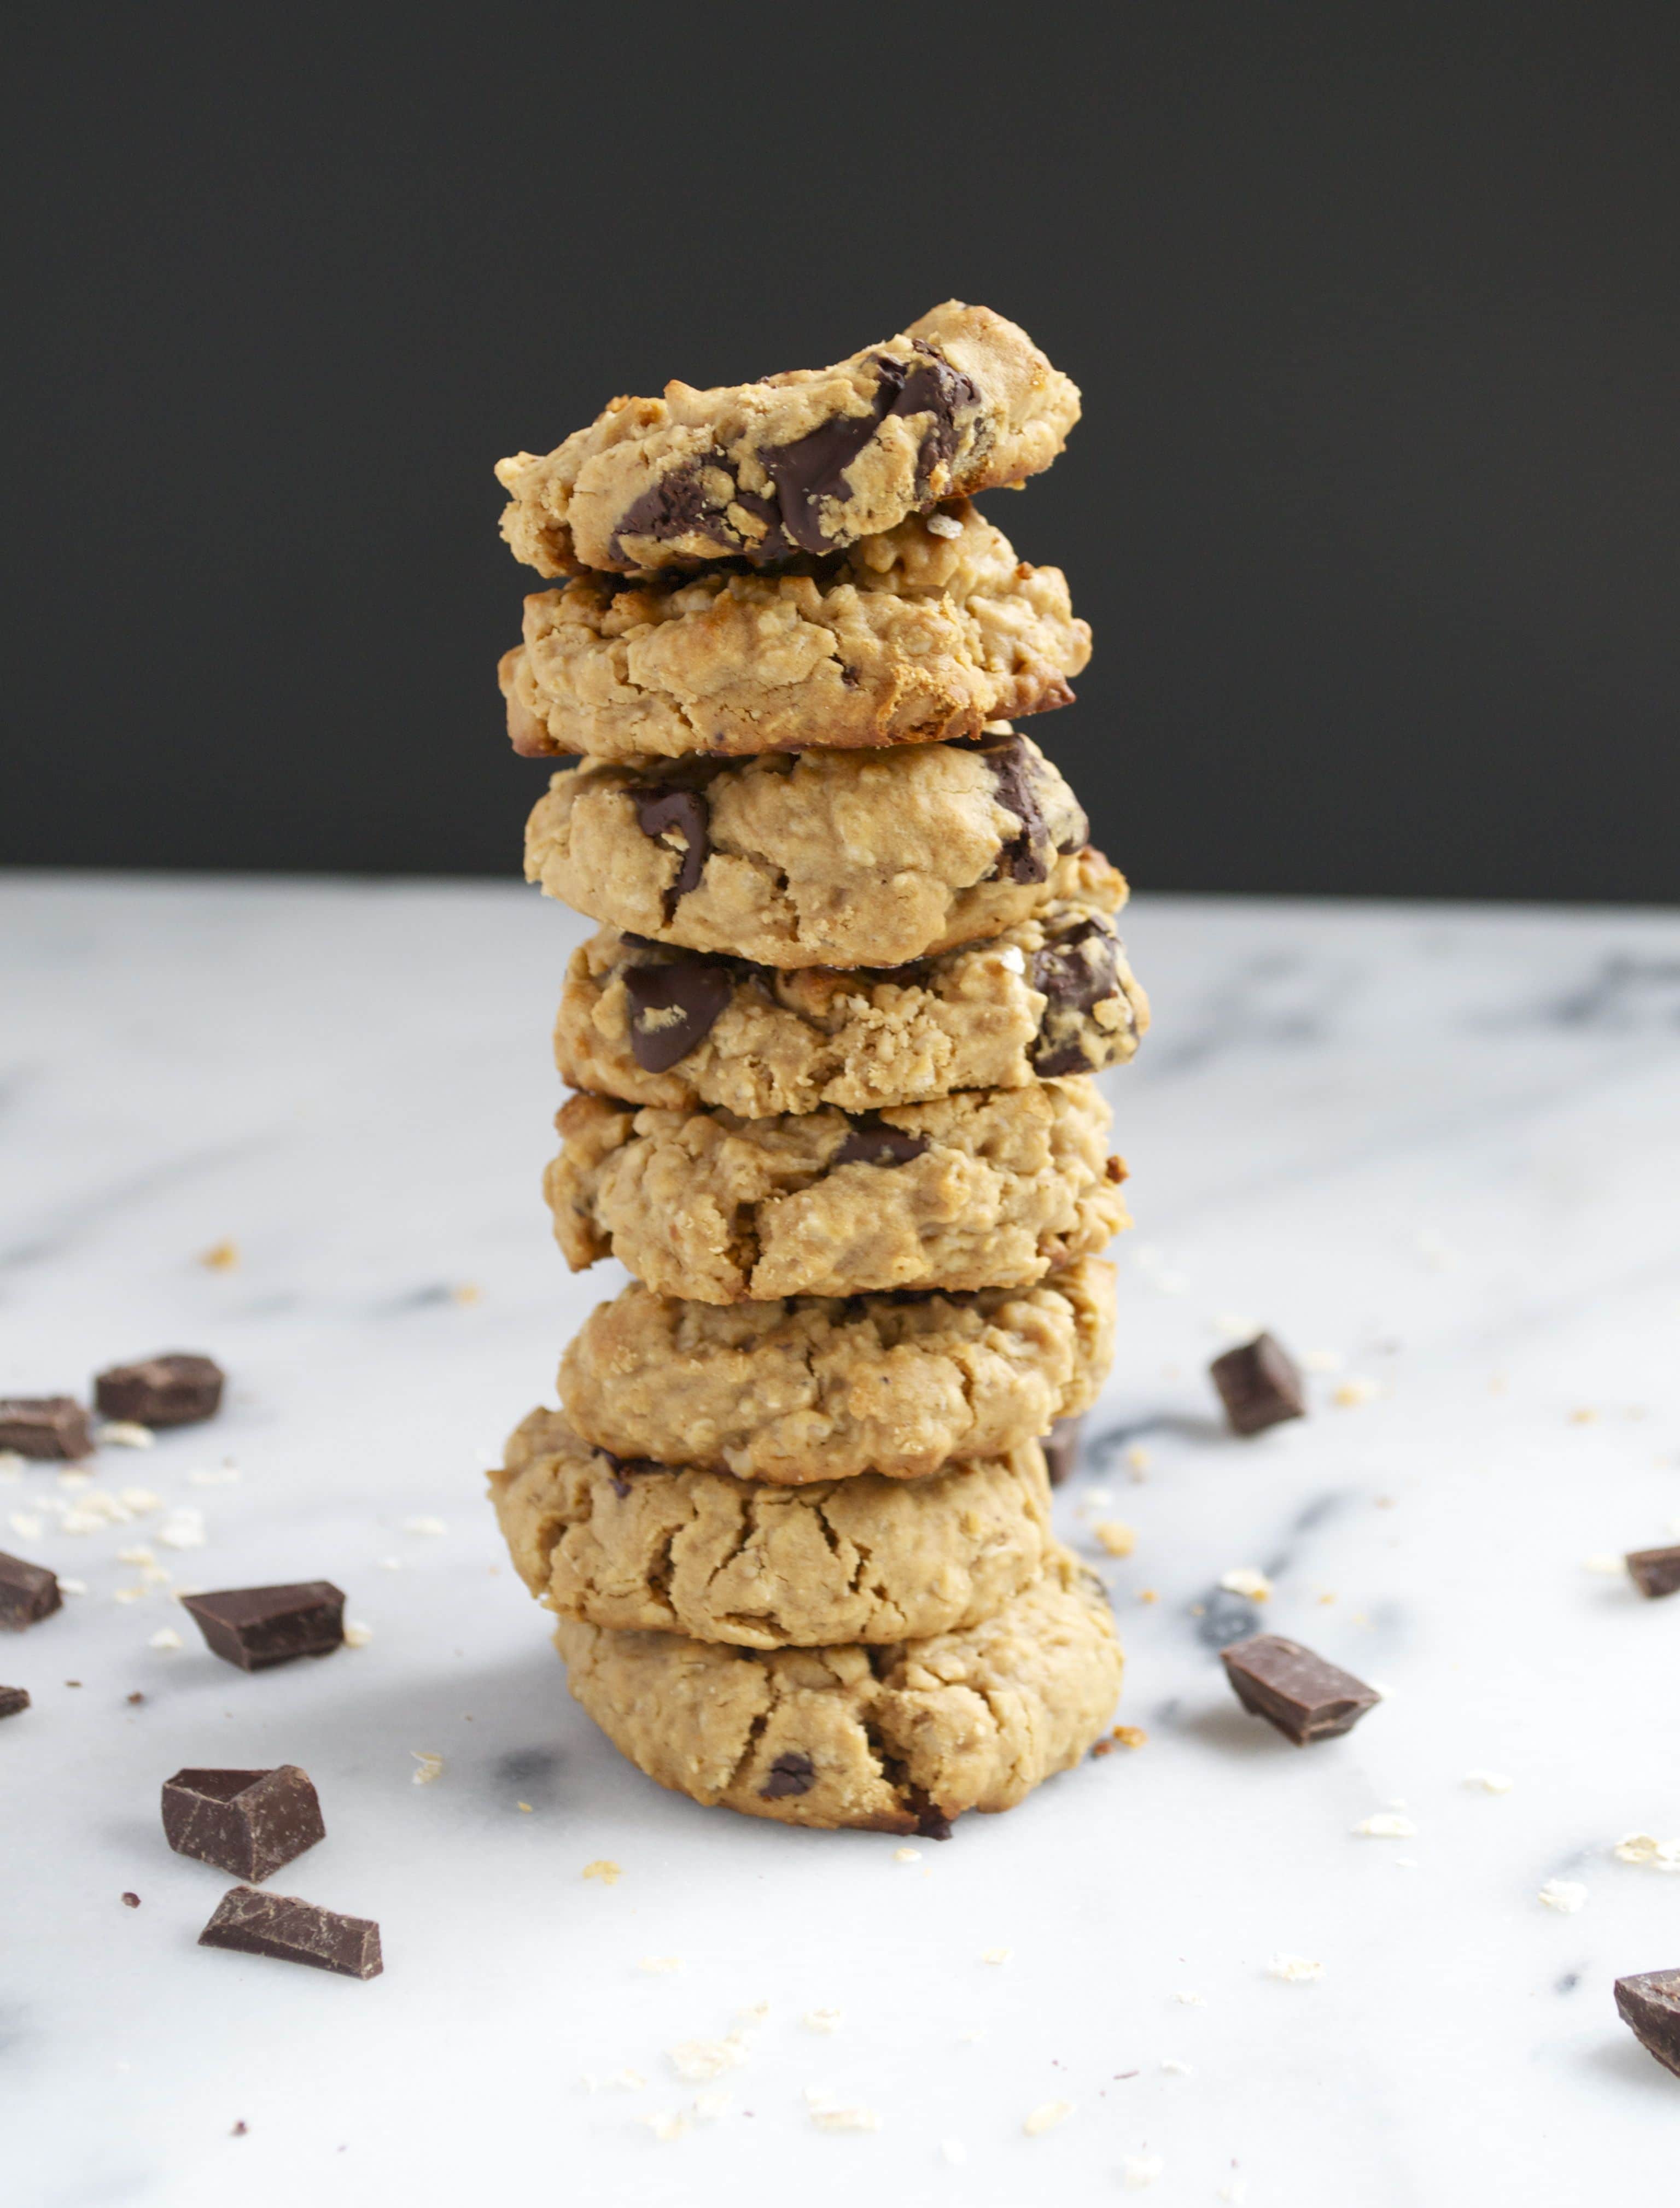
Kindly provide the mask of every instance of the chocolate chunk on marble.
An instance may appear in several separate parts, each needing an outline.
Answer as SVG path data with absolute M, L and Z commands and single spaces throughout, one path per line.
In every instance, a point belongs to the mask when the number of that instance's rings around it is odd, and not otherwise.
M 31 1706 L 31 1698 L 27 1689 L 16 1687 L 0 1686 L 0 1719 L 14 1716 L 28 1709 Z
M 165 1353 L 128 1365 L 111 1367 L 95 1377 L 94 1390 L 96 1406 L 104 1418 L 159 1428 L 195 1423 L 212 1418 L 220 1407 L 225 1381 L 223 1371 L 211 1358 L 195 1353 Z
M 888 1126 L 867 1124 L 851 1129 L 829 1161 L 831 1168 L 855 1162 L 875 1166 L 892 1167 L 906 1163 L 924 1154 L 929 1146 L 927 1137 Z
M 84 1407 L 69 1396 L 0 1398 L 0 1450 L 9 1450 L 33 1460 L 76 1460 L 91 1454 L 93 1447 L 89 1415 Z
M 261 1881 L 325 1838 L 325 1827 L 315 1788 L 301 1767 L 287 1765 L 267 1770 L 182 1769 L 163 1785 L 160 1812 L 165 1837 L 171 1849 L 249 1881 Z
M 815 1779 L 814 1766 L 811 1757 L 802 1751 L 787 1751 L 777 1755 L 772 1761 L 765 1783 L 759 1791 L 761 1798 L 774 1799 L 802 1795 L 810 1790 Z
M 379 1927 L 375 1921 L 343 1915 L 298 1899 L 264 1893 L 245 1884 L 227 1892 L 200 1935 L 198 1944 L 245 1954 L 271 1957 L 363 1980 L 381 1975 L 382 1965 Z
M 1659 1599 L 1680 1592 L 1680 1546 L 1672 1545 L 1628 1553 L 1624 1560 L 1629 1573 L 1640 1593 L 1648 1599 Z
M 45 1567 L 36 1565 L 4 1552 L 0 1552 L 0 1629 L 23 1631 L 62 1608 L 62 1598 L 56 1575 Z
M 1239 1435 L 1251 1436 L 1277 1424 L 1306 1415 L 1301 1371 L 1270 1333 L 1263 1333 L 1248 1343 L 1225 1353 L 1210 1364 L 1209 1373 L 1223 1402 L 1228 1424 Z
M 1223 1648 L 1220 1653 L 1231 1685 L 1245 1710 L 1264 1719 L 1297 1746 L 1347 1733 L 1382 1697 L 1374 1689 L 1299 1644 L 1278 1635 L 1259 1635 Z
M 323 1656 L 342 1645 L 345 1594 L 330 1582 L 319 1581 L 213 1592 L 182 1598 L 182 1605 L 192 1615 L 212 1652 L 243 1671 L 257 1671 L 304 1656 Z
M 1055 1421 L 1041 1443 L 1051 1484 L 1056 1485 L 1066 1484 L 1077 1467 L 1084 1422 L 1083 1414 Z
M 1617 2012 L 1646 2050 L 1677 2076 L 1680 2076 L 1680 1968 L 1627 1977 L 1615 1981 L 1614 1995 Z
M 623 974 L 630 1011 L 630 1045 L 634 1059 L 645 1071 L 659 1074 L 679 1062 L 703 1041 L 729 1002 L 735 985 L 729 969 L 712 960 L 695 959 L 657 964 L 627 966 Z

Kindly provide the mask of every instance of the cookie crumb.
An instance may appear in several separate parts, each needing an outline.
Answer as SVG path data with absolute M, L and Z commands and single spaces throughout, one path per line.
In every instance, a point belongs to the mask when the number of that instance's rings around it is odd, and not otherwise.
M 649 1956 L 639 1959 L 636 1967 L 641 1971 L 650 1974 L 669 1974 L 679 1971 L 682 1969 L 681 1959 L 675 1955 Z
M 1417 1836 L 1418 1827 L 1409 1817 L 1393 1812 L 1378 1812 L 1372 1814 L 1351 1829 L 1354 1836 L 1383 1839 L 1410 1839 Z
M 1293 1983 L 1317 1983 L 1323 1977 L 1323 1966 L 1320 1962 L 1304 1957 L 1280 1951 L 1269 1959 L 1266 1966 L 1268 1975 L 1282 1982 Z
M 1382 1394 L 1382 1389 L 1378 1383 L 1368 1378 L 1352 1377 L 1340 1383 L 1332 1392 L 1331 1401 L 1340 1407 L 1358 1407 L 1373 1401 Z
M 1127 2189 L 1143 2189 L 1154 2184 L 1163 2174 L 1166 2167 L 1164 2158 L 1159 2156 L 1134 2156 L 1126 2157 L 1123 2166 L 1125 2185 Z
M 435 1516 L 422 1515 L 407 1519 L 404 1521 L 402 1530 L 414 1535 L 437 1537 L 447 1535 L 448 1529 L 447 1522 Z
M 365 1623 L 356 1621 L 346 1621 L 343 1629 L 343 1643 L 352 1649 L 368 1646 L 374 1637 L 373 1629 Z
M 156 1437 L 152 1429 L 134 1421 L 118 1420 L 106 1423 L 97 1428 L 93 1437 L 97 1445 L 144 1449 L 153 1446 Z
M 1644 1833 L 1625 1835 L 1611 1851 L 1617 1859 L 1633 1865 L 1653 1868 L 1664 1872 L 1680 1872 L 1680 1840 L 1663 1841 Z
M 669 2057 L 678 2075 L 688 2082 L 707 2082 L 742 2064 L 747 2060 L 747 2048 L 741 2033 L 735 2032 L 722 2039 L 685 2041 L 669 2050 Z
M 926 516 L 924 525 L 928 533 L 944 539 L 953 540 L 960 537 L 963 532 L 962 524 L 956 517 L 939 512 L 933 512 Z
M 1588 1889 L 1580 1882 L 1555 1878 L 1547 1881 L 1539 1891 L 1537 1898 L 1541 1904 L 1560 1913 L 1571 1915 L 1580 1912 L 1588 1899 Z
M 1000 1965 L 1007 1963 L 1012 1957 L 1013 1951 L 1011 1947 L 1005 1946 L 992 1948 L 982 1952 L 981 1961 L 988 1965 Z
M 920 1851 L 908 1846 L 901 1846 L 894 1851 L 894 1861 L 903 1863 L 915 1863 L 921 1860 Z
M 1254 1568 L 1237 1567 L 1227 1570 L 1221 1575 L 1219 1585 L 1222 1590 L 1262 1604 L 1269 1599 L 1273 1591 L 1272 1584 L 1264 1573 Z
M 1022 2130 L 1028 2137 L 1036 2137 L 1059 2126 L 1075 2112 L 1075 2104 L 1065 2100 L 1043 2103 L 1032 2109 L 1023 2121 Z
M 1509 1777 L 1496 1772 L 1478 1770 L 1465 1774 L 1463 1783 L 1466 1786 L 1478 1789 L 1491 1795 L 1503 1795 L 1512 1791 L 1513 1782 Z
M 811 2031 L 825 2035 L 831 2035 L 838 2029 L 843 2020 L 843 2011 L 835 2007 L 821 2007 L 806 2012 L 801 2019 L 802 2025 Z
M 165 1627 L 151 1636 L 148 1645 L 152 1649 L 163 1652 L 180 1651 L 183 1646 L 181 1635 L 172 1629 Z
M 594 1859 L 584 1868 L 581 1875 L 585 1880 L 597 1880 L 606 1887 L 615 1886 L 622 1874 L 621 1865 L 610 1859 Z
M 1205 2007 L 1205 1997 L 1197 1991 L 1181 1990 L 1174 1993 L 1173 1999 L 1177 2004 L 1191 2007 Z
M 1162 2058 L 1160 2064 L 1161 2070 L 1167 2074 L 1188 2077 L 1194 2074 L 1192 2066 L 1175 2058 Z
M 236 1269 L 240 1264 L 240 1253 L 237 1245 L 231 1239 L 225 1239 L 216 1243 L 199 1254 L 198 1263 L 208 1269 L 218 1271 L 227 1271 Z
M 657 2141 L 663 2144 L 675 2142 L 685 2135 L 689 2127 L 688 2117 L 681 2110 L 641 2115 L 636 2120 L 648 2127 Z
M 429 1785 L 435 1781 L 445 1770 L 445 1760 L 440 1753 L 428 1751 L 410 1751 L 417 1766 L 411 1776 L 411 1783 L 417 1785 Z
M 461 1306 L 471 1306 L 482 1300 L 483 1291 L 476 1282 L 464 1281 L 453 1287 L 450 1292 L 453 1301 Z
M 1092 1528 L 1094 1538 L 1107 1554 L 1115 1557 L 1128 1557 L 1135 1551 L 1137 1538 L 1135 1529 L 1125 1522 L 1116 1520 L 1106 1520 L 1098 1522 Z

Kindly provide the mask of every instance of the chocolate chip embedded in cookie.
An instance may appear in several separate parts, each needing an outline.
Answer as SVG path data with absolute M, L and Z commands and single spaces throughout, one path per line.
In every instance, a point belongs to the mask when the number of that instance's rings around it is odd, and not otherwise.
M 514 748 L 526 754 L 577 753 L 609 759 L 929 742 L 977 735 L 986 723 L 1070 703 L 1070 681 L 1089 660 L 1089 628 L 1073 616 L 1060 571 L 1020 563 L 1005 537 L 964 501 L 793 572 L 666 573 L 633 584 L 592 575 L 525 600 L 524 643 L 502 659 L 501 678 Z
M 897 966 L 998 933 L 1080 890 L 1088 823 L 1064 780 L 1030 740 L 999 728 L 980 741 L 864 750 L 775 753 L 735 760 L 682 760 L 638 768 L 591 761 L 555 777 L 527 824 L 525 873 L 549 894 L 629 933 L 778 968 Z
M 955 1462 L 926 1479 L 903 1483 L 870 1474 L 792 1488 L 740 1479 L 725 1472 L 669 1467 L 601 1452 L 579 1438 L 561 1413 L 537 1409 L 510 1437 L 504 1465 L 489 1476 L 499 1520 L 520 1576 L 559 1615 L 616 1629 L 658 1630 L 757 1649 L 896 1641 L 957 1629 L 987 1618 L 1039 1575 L 1049 1545 L 1049 1488 L 1040 1449 L 1030 1441 L 1000 1460 Z
M 1022 480 L 1051 465 L 1079 415 L 1078 393 L 1019 328 L 989 309 L 948 301 L 901 333 L 826 369 L 786 372 L 754 383 L 701 390 L 673 381 L 660 399 L 620 399 L 546 457 L 521 453 L 497 464 L 496 477 L 511 497 L 501 526 L 517 558 L 554 578 L 593 568 L 628 573 L 736 557 L 758 564 L 839 550 L 946 499 Z
M 1057 903 L 992 939 L 895 969 L 772 968 L 661 945 L 605 927 L 573 955 L 555 1033 L 555 1064 L 569 1084 L 632 1101 L 681 1109 L 717 1105 L 749 1117 L 812 1111 L 826 1103 L 852 1113 L 933 1098 L 958 1089 L 1023 1086 L 1041 1077 L 1098 1071 L 1131 1058 L 1149 1023 L 1147 998 L 1131 972 L 1107 909 L 1124 895 L 1124 882 L 1095 852 L 1085 854 L 1077 897 Z
M 1007 1809 L 1047 1778 L 1077 1762 L 1107 1727 L 1120 1685 L 1122 1659 L 1101 1585 L 1064 1551 L 1053 1548 L 1044 1575 L 983 1623 L 921 1641 L 756 1653 L 660 1633 L 620 1632 L 566 1619 L 555 1634 L 573 1696 L 622 1752 L 657 1783 L 702 1802 L 796 1825 L 933 1833 L 964 1811 Z
M 727 1470 L 741 1478 L 794 1485 L 872 1473 L 897 1479 L 925 1478 L 954 1458 L 1001 1457 L 1092 1403 L 1111 1360 L 1115 1321 L 1113 1269 L 1101 1259 L 1086 1257 L 1027 1288 L 705 1305 L 659 1293 L 637 1282 L 595 1310 L 564 1352 L 559 1389 L 573 1426 L 590 1441 L 620 1455 Z
M 573 1098 L 557 1117 L 564 1146 L 544 1178 L 558 1240 L 574 1270 L 610 1254 L 658 1291 L 714 1305 L 798 1295 L 843 1296 L 886 1290 L 1027 1286 L 1075 1257 L 1095 1253 L 1128 1221 L 1119 1191 L 1125 1167 L 1105 1154 L 1109 1109 L 1089 1079 L 1071 1077 L 1013 1090 L 963 1092 L 932 1102 L 893 1108 L 863 1124 L 834 1110 L 747 1120 L 719 1109 L 690 1113 L 632 1107 L 586 1094 Z

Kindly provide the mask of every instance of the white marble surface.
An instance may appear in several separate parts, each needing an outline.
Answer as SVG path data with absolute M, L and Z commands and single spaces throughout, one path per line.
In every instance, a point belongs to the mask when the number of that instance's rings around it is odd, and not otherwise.
M 516 888 L 56 879 L 0 885 L 0 1389 L 77 1389 L 100 1364 L 167 1346 L 209 1349 L 235 1376 L 222 1421 L 96 1464 L 101 1491 L 141 1484 L 205 1515 L 201 1551 L 160 1546 L 161 1514 L 88 1536 L 59 1531 L 51 1468 L 0 1485 L 0 1541 L 87 1582 L 61 1615 L 0 1649 L 0 1678 L 30 1687 L 36 1707 L 0 1730 L 0 2194 L 20 2208 L 495 2199 L 1017 2204 L 1101 2199 L 1161 2157 L 1149 2199 L 1299 2208 L 1426 2208 L 1670 2197 L 1680 2091 L 1615 2021 L 1612 1977 L 1680 1962 L 1680 1881 L 1611 1857 L 1627 1832 L 1680 1836 L 1680 1601 L 1648 1605 L 1582 1560 L 1664 1539 L 1680 1517 L 1680 921 L 1668 918 L 1139 900 L 1128 933 L 1159 1018 L 1139 1064 L 1112 1081 L 1139 1226 L 1123 1245 L 1121 1359 L 1095 1431 L 1118 1437 L 1062 1507 L 1135 1525 L 1136 1556 L 1106 1567 L 1132 1661 L 1122 1714 L 1150 1736 L 903 1863 L 887 1838 L 789 1833 L 665 1797 L 617 1758 L 568 1701 L 538 1613 L 502 1565 L 477 1477 L 505 1429 L 549 1388 L 561 1341 L 615 1274 L 567 1279 L 535 1191 L 555 1092 L 544 1042 L 572 921 Z M 177 1765 L 288 1760 L 316 1777 L 331 1836 L 275 1882 L 383 1923 L 387 1974 L 366 1985 L 195 1949 L 224 1880 L 163 1846 L 157 1787 Z M 1235 1711 L 1204 1635 L 1219 1575 L 1242 1565 L 1271 1573 L 1266 1617 L 1391 1690 L 1353 1737 L 1300 1754 Z M 366 1647 L 251 1679 L 211 1659 L 165 1594 L 116 1601 L 142 1574 L 117 1551 L 146 1543 L 182 1585 L 331 1575 L 374 1635 Z M 1311 1419 L 1247 1445 L 1219 1431 L 1203 1369 L 1228 1326 L 1260 1320 L 1322 1360 Z M 709 2085 L 683 2082 L 667 2053 L 766 2003 L 741 2065 Z M 803 2097 L 813 2085 L 880 2115 L 873 2135 L 819 2129 Z M 640 2121 L 712 2092 L 728 2109 L 665 2145 Z M 1354 1838 L 1361 1820 L 1403 1801 L 1415 1839 Z M 1267 1975 L 1280 1950 L 1323 1964 L 1314 1984 Z M 1586 1887 L 1578 1915 L 1539 1905 L 1551 1878 Z M 1075 2113 L 1028 2138 L 1029 2111 L 1065 2099 Z M 435 1785 L 412 1785 L 413 1750 L 446 1758 Z M 237 1269 L 195 1262 L 231 1237 Z

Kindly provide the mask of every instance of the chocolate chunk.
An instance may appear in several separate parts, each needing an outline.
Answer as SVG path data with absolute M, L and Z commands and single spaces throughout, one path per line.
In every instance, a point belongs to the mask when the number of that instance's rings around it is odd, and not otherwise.
M 1082 1438 L 1083 1422 L 1083 1415 L 1056 1420 L 1041 1444 L 1045 1456 L 1051 1485 L 1055 1485 L 1065 1484 L 1077 1469 Z
M 597 1452 L 610 1467 L 610 1482 L 616 1494 L 621 1498 L 627 1497 L 630 1491 L 630 1480 L 633 1477 L 668 1472 L 669 1467 L 662 1463 L 646 1458 L 622 1458 L 602 1449 Z
M 1661 2064 L 1680 2076 L 1680 1968 L 1629 1977 L 1615 1981 L 1614 1995 L 1617 2012 L 1641 2044 Z
M 31 1698 L 27 1689 L 15 1687 L 0 1686 L 0 1719 L 17 1715 L 31 1707 Z
M 638 825 L 648 839 L 663 843 L 665 830 L 676 829 L 683 838 L 677 875 L 663 894 L 663 918 L 669 925 L 681 898 L 699 885 L 710 850 L 708 801 L 702 789 L 659 783 L 633 792 Z M 675 850 L 677 846 L 668 843 L 663 847 Z
M 167 1353 L 127 1365 L 110 1368 L 95 1377 L 95 1403 L 103 1417 L 156 1427 L 171 1427 L 208 1419 L 220 1408 L 225 1375 L 213 1359 L 197 1353 Z
M 1102 1032 L 1088 1026 L 1088 1016 L 1097 1004 L 1116 994 L 1119 948 L 1112 933 L 1095 919 L 1085 919 L 1060 932 L 1035 954 L 1029 975 L 1032 987 L 1047 999 L 1032 1061 L 1035 1073 L 1046 1078 L 1089 1071 L 1105 1058 Z
M 183 1769 L 163 1785 L 160 1805 L 165 1834 L 171 1848 L 246 1881 L 261 1881 L 326 1837 L 316 1789 L 301 1767 L 287 1765 L 267 1770 Z
M 937 1841 L 948 1840 L 952 1835 L 952 1821 L 938 1806 L 917 1790 L 912 1790 L 912 1805 L 916 1814 L 915 1830 L 918 1836 Z
M 1036 771 L 1021 736 L 1011 735 L 973 745 L 985 759 L 993 775 L 998 804 L 1020 823 L 1017 833 L 1003 843 L 992 877 L 1028 885 L 1047 880 L 1055 850 L 1077 849 L 1086 840 L 1089 825 L 1078 815 L 1071 841 L 1061 847 L 1054 846 L 1036 793 Z
M 1298 1746 L 1346 1733 L 1383 1698 L 1372 1688 L 1299 1645 L 1281 1636 L 1263 1635 L 1225 1647 L 1220 1652 L 1231 1684 L 1245 1708 L 1265 1719 Z
M 622 513 L 608 549 L 614 559 L 623 557 L 620 539 L 624 536 L 651 537 L 663 543 L 692 533 L 704 533 L 719 543 L 720 551 L 734 549 L 721 538 L 711 521 L 711 509 L 703 475 L 707 467 L 722 466 L 721 458 L 689 458 L 663 475 Z
M 370 1979 L 382 1971 L 379 1927 L 374 1921 L 341 1915 L 298 1899 L 263 1893 L 243 1884 L 225 1893 L 199 1938 L 199 1945 L 286 1960 L 360 1979 Z
M 4 1552 L 0 1552 L 0 1629 L 21 1632 L 61 1608 L 62 1599 L 56 1575 L 47 1568 L 33 1564 Z
M 1225 1353 L 1209 1365 L 1209 1373 L 1223 1402 L 1229 1425 L 1239 1435 L 1251 1436 L 1275 1425 L 1306 1414 L 1301 1374 L 1293 1359 L 1269 1333 L 1263 1333 L 1247 1344 Z
M 1669 1546 L 1628 1553 L 1623 1562 L 1640 1593 L 1649 1599 L 1658 1599 L 1680 1592 L 1680 1546 Z
M 765 1784 L 760 1790 L 760 1798 L 775 1799 L 803 1795 L 814 1785 L 815 1771 L 812 1758 L 802 1751 L 789 1751 L 778 1755 L 772 1761 Z
M 342 1645 L 344 1594 L 329 1582 L 316 1581 L 183 1596 L 182 1605 L 193 1617 L 211 1651 L 243 1671 L 258 1671 L 304 1655 L 323 1656 Z
M 928 1138 L 873 1122 L 853 1127 L 828 1162 L 832 1168 L 855 1162 L 890 1167 L 905 1163 L 924 1154 L 929 1147 Z
M 141 1899 L 137 1894 L 130 1891 L 125 1891 L 121 1896 L 122 1902 L 124 1906 L 133 1909 L 136 1909 L 141 1906 Z
M 629 966 L 623 974 L 631 1013 L 630 1040 L 633 1057 L 643 1069 L 657 1074 L 669 1069 L 703 1041 L 730 999 L 734 981 L 728 968 L 710 960 L 698 959 L 664 964 Z
M 34 1460 L 73 1460 L 87 1456 L 94 1449 L 87 1412 L 67 1395 L 36 1398 L 0 1398 L 0 1450 L 9 1450 Z

